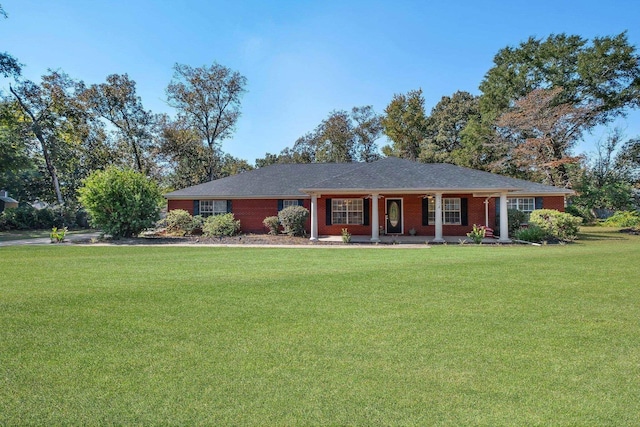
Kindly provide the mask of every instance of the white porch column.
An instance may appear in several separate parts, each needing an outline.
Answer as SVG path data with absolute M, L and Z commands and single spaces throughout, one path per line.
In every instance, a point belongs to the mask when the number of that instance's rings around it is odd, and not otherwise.
M 371 207 L 372 205 L 371 220 L 372 233 L 370 241 L 375 243 L 380 242 L 379 235 L 379 211 L 378 204 L 379 194 L 372 194 L 371 197 Z
M 437 243 L 446 241 L 443 238 L 443 233 L 442 210 L 442 193 L 436 193 L 435 198 L 435 237 L 433 241 Z
M 508 216 L 507 193 L 500 193 L 500 235 L 499 242 L 506 243 L 510 243 L 511 241 L 508 235 Z
M 310 241 L 318 241 L 318 200 L 317 201 L 318 196 L 314 193 L 311 197 L 311 232 Z

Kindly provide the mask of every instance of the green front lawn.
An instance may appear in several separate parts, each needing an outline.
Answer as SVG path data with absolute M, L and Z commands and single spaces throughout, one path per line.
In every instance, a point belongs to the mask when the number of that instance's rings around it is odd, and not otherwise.
M 593 227 L 576 244 L 561 246 L 489 246 L 453 245 L 414 249 L 377 248 L 373 249 L 291 249 L 183 247 L 107 247 L 51 246 L 0 248 L 0 425 L 129 425 L 133 424 L 226 425 L 614 425 L 640 425 L 640 238 Z

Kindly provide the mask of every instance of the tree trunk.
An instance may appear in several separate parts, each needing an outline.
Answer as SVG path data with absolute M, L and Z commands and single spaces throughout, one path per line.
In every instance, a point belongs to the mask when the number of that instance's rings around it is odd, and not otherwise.
M 61 194 L 59 182 L 56 169 L 52 162 L 48 152 L 46 140 L 35 116 L 29 108 L 25 105 L 23 101 L 10 85 L 9 89 L 14 96 L 15 96 L 21 107 L 24 111 L 32 120 L 31 129 L 34 134 L 40 143 L 43 155 L 45 159 L 46 166 L 52 180 L 53 185 L 57 200 L 60 205 L 65 204 Z
M 46 146 L 46 142 L 39 126 L 37 123 L 32 123 L 32 130 L 39 142 L 40 142 L 47 169 L 51 177 L 53 184 L 57 200 L 60 205 L 63 205 L 64 203 L 61 192 L 58 178 L 56 169 L 52 162 L 50 157 Z

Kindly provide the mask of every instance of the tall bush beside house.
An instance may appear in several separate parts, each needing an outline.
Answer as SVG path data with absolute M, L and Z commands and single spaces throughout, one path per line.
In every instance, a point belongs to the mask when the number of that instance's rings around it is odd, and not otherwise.
M 145 229 L 152 227 L 159 218 L 160 206 L 162 196 L 157 184 L 142 174 L 129 169 L 119 169 L 115 167 L 110 167 L 102 171 L 98 170 L 89 175 L 83 182 L 83 186 L 79 190 L 79 200 L 90 215 L 90 224 L 115 238 L 135 236 Z
M 576 239 L 580 224 L 582 223 L 582 218 L 576 217 L 566 213 L 555 210 L 547 209 L 534 210 L 530 215 L 529 225 L 537 226 L 542 230 L 547 237 L 564 241 L 571 241 Z
M 210 237 L 232 236 L 236 234 L 240 231 L 240 220 L 235 220 L 233 213 L 227 213 L 227 214 L 208 216 L 202 226 L 203 235 Z
M 281 210 L 278 215 L 280 222 L 284 228 L 284 232 L 292 236 L 304 236 L 306 233 L 305 225 L 309 215 L 309 211 L 305 208 L 301 206 L 290 206 Z
M 266 217 L 263 221 L 263 223 L 269 230 L 269 234 L 272 235 L 278 235 L 279 232 L 280 222 L 277 216 L 268 216 L 270 217 Z
M 166 218 L 166 228 L 169 233 L 173 233 L 185 235 L 192 233 L 194 229 L 199 227 L 202 224 L 187 211 L 182 209 L 175 209 L 168 212 Z
M 509 236 L 514 236 L 517 231 L 521 229 L 523 224 L 526 222 L 527 218 L 525 213 L 517 209 L 508 209 L 508 218 L 509 232 Z

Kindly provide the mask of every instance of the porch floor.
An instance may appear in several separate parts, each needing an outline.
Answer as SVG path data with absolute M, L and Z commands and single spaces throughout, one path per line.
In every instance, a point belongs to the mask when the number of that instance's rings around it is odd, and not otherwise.
M 435 238 L 435 236 L 421 236 L 399 235 L 380 235 L 380 244 L 431 244 Z M 472 243 L 472 240 L 466 236 L 442 236 L 446 243 L 458 244 L 464 241 L 464 243 Z M 371 243 L 371 235 L 352 235 L 351 239 L 351 243 L 356 243 L 360 244 L 367 243 Z M 331 236 L 319 236 L 317 240 L 327 242 L 342 242 L 342 237 L 338 235 L 333 235 Z M 493 244 L 500 243 L 498 238 L 484 238 L 482 242 L 486 244 Z

